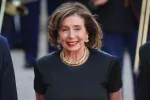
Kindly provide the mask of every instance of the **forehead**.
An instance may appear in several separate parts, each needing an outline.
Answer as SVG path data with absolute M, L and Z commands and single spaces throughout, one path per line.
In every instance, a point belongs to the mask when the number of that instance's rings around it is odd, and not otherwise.
M 61 26 L 74 25 L 84 25 L 84 19 L 80 16 L 76 14 L 72 14 L 74 15 L 66 16 L 68 17 L 64 18 L 61 24 Z

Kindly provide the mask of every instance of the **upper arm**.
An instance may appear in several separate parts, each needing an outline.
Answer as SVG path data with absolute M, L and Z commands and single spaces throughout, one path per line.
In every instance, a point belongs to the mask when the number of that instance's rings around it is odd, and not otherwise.
M 36 99 L 37 100 L 45 100 L 45 95 L 40 94 L 36 92 L 35 91 Z
M 111 93 L 109 93 L 109 100 L 122 100 L 122 89 L 119 90 L 119 91 Z
M 121 93 L 122 89 L 122 80 L 120 67 L 120 63 L 119 59 L 116 59 L 112 61 L 114 61 L 114 62 L 112 66 L 109 74 L 108 89 L 109 96 L 110 100 L 121 100 L 122 96 L 122 91 Z
M 34 66 L 34 76 L 35 74 L 34 81 L 34 89 L 36 93 L 43 95 L 45 95 L 46 89 L 46 87 L 41 73 L 40 72 L 39 68 L 39 64 L 36 62 Z
M 122 88 L 122 78 L 121 74 L 120 63 L 119 59 L 116 59 L 116 58 L 112 60 L 113 65 L 112 63 L 111 68 L 109 72 L 108 85 L 108 92 L 111 93 L 116 92 Z

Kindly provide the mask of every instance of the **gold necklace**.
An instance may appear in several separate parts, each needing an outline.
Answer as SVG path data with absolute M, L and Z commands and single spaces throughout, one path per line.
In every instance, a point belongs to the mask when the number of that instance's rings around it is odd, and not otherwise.
M 67 61 L 64 56 L 65 56 L 64 53 L 63 49 L 60 54 L 60 57 L 63 62 L 68 65 L 75 65 L 73 66 L 77 65 L 81 64 L 80 63 L 84 61 L 87 55 L 88 49 L 86 48 L 84 49 L 84 53 L 80 60 L 78 60 L 74 62 Z

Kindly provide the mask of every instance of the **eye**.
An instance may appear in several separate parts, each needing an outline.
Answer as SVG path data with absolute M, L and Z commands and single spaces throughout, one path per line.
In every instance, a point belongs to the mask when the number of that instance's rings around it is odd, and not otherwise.
M 77 28 L 74 29 L 76 30 L 81 30 L 81 28 L 79 27 Z
M 64 32 L 69 30 L 65 28 L 61 30 Z

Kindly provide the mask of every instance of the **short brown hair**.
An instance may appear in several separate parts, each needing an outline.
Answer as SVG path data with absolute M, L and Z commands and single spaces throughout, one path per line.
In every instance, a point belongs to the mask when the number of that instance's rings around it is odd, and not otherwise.
M 71 15 L 76 14 L 78 15 L 84 19 L 84 23 L 87 33 L 88 31 L 89 37 L 89 43 L 88 41 L 85 45 L 88 47 L 93 48 L 100 48 L 101 46 L 102 33 L 101 29 L 99 25 L 92 14 L 91 13 L 88 9 L 87 7 L 80 3 L 76 2 L 67 2 L 62 4 L 52 13 L 53 14 L 49 17 L 48 26 L 48 32 L 49 30 L 48 35 L 49 41 L 53 46 L 57 47 L 57 44 L 58 32 L 61 26 L 61 24 L 64 18 L 65 18 Z

